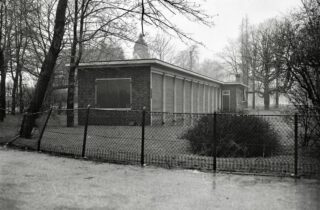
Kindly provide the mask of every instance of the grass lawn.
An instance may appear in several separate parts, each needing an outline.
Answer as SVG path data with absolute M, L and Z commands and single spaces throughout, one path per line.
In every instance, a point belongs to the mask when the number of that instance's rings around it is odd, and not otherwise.
M 13 115 L 7 115 L 4 121 L 5 122 L 0 122 L 0 143 L 4 143 L 13 138 L 17 135 L 20 128 L 22 117 L 21 115 L 11 116 Z
M 213 170 L 213 157 L 200 156 L 192 154 L 188 140 L 180 138 L 182 133 L 189 127 L 183 126 L 146 126 L 145 131 L 145 163 L 149 165 L 156 165 L 169 168 L 192 168 L 206 170 Z M 89 125 L 87 134 L 86 153 L 87 158 L 100 159 L 112 162 L 117 162 L 139 164 L 141 152 L 141 126 L 97 126 Z M 273 116 L 270 122 L 277 122 L 272 124 L 281 135 L 283 149 L 273 156 L 266 158 L 261 157 L 255 158 L 217 158 L 217 170 L 234 171 L 260 173 L 293 174 L 294 170 L 294 151 L 291 136 L 292 130 L 282 121 L 277 120 Z M 45 131 L 41 144 L 41 150 L 51 152 L 61 153 L 80 156 L 82 152 L 83 140 L 84 126 L 77 126 L 70 128 L 61 125 L 64 121 L 59 118 L 53 118 L 49 123 Z M 299 170 L 307 174 L 320 174 L 320 166 L 319 161 L 311 158 L 299 159 Z M 39 135 L 39 130 L 33 139 L 23 139 L 21 138 L 14 142 L 16 146 L 36 149 Z M 11 119 L 7 125 L 0 128 L 6 132 L 6 139 L 16 133 L 19 123 L 19 118 Z
M 145 163 L 149 165 L 156 165 L 169 168 L 190 168 L 206 170 L 212 170 L 213 166 L 213 157 L 198 156 L 191 153 L 188 141 L 180 138 L 183 129 L 176 127 L 153 127 L 147 126 L 145 132 Z M 102 159 L 113 162 L 131 163 L 136 164 L 140 162 L 141 146 L 141 128 L 132 126 L 89 126 L 88 131 L 86 149 L 86 156 L 92 158 Z M 217 169 L 225 171 L 234 171 L 258 173 L 292 174 L 294 171 L 294 162 L 293 153 L 289 154 L 281 155 L 265 158 L 261 157 L 257 158 L 217 158 Z M 41 142 L 41 149 L 47 151 L 77 155 L 80 156 L 82 151 L 84 126 L 79 126 L 71 128 L 61 127 L 52 127 L 48 126 Z M 31 140 L 21 139 L 14 143 L 24 146 L 36 148 L 37 142 L 37 137 Z

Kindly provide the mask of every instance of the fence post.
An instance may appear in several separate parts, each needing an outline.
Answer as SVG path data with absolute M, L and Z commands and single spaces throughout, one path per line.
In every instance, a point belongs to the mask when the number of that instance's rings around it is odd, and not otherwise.
M 298 117 L 297 112 L 294 116 L 294 174 L 296 178 L 298 175 Z
M 85 155 L 86 146 L 87 132 L 88 126 L 89 116 L 90 106 L 89 104 L 86 110 L 86 118 L 84 130 L 83 144 L 82 151 L 82 156 L 84 159 Z
M 49 119 L 51 115 L 53 108 L 51 108 L 48 113 L 47 117 L 40 133 L 38 141 L 37 150 L 38 151 L 40 151 L 41 141 L 45 130 Z
M 213 171 L 216 172 L 216 165 L 217 149 L 217 133 L 216 129 L 217 121 L 217 114 L 218 113 L 214 112 L 213 119 Z
M 145 134 L 145 113 L 146 115 L 145 107 L 143 107 L 142 116 L 142 121 L 141 126 L 142 130 L 141 143 L 141 166 L 144 166 L 144 150 Z

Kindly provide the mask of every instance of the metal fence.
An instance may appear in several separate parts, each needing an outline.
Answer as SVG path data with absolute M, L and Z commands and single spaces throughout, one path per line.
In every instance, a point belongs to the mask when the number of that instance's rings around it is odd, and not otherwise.
M 295 115 L 245 115 L 224 113 L 204 114 L 178 113 L 164 113 L 148 112 L 143 110 L 135 111 L 113 111 L 93 108 L 89 108 L 71 110 L 53 109 L 37 114 L 36 126 L 33 131 L 33 135 L 31 139 L 18 138 L 10 143 L 15 146 L 46 152 L 79 157 L 116 163 L 150 165 L 171 168 L 178 168 L 195 169 L 207 171 L 221 171 L 262 174 L 269 174 L 289 176 L 320 176 L 320 159 L 316 144 L 319 133 L 318 128 L 314 128 L 314 132 L 306 143 L 304 121 L 306 117 Z M 73 113 L 74 126 L 67 126 L 67 112 Z M 317 117 L 309 117 L 315 127 Z

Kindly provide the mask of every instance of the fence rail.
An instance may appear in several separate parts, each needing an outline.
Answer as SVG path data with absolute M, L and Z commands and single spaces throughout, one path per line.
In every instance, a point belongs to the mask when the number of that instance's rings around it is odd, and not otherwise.
M 225 171 L 292 176 L 320 176 L 319 148 L 315 146 L 320 133 L 317 127 L 313 129 L 313 134 L 308 136 L 308 143 L 304 138 L 306 134 L 302 116 L 294 115 L 246 115 L 223 113 L 198 114 L 184 113 L 168 113 L 150 112 L 145 110 L 131 111 L 115 111 L 99 109 L 89 107 L 84 109 L 73 109 L 74 119 L 74 126 L 67 126 L 67 113 L 71 110 L 59 109 L 53 109 L 37 114 L 36 126 L 31 139 L 18 138 L 11 145 L 42 151 L 102 160 L 109 162 L 129 164 L 152 165 L 170 168 L 181 168 L 196 169 L 208 171 Z M 317 126 L 316 118 L 309 117 L 311 126 Z

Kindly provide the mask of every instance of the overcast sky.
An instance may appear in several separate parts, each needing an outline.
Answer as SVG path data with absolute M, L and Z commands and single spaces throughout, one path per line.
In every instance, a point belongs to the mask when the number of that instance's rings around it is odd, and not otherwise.
M 212 58 L 217 57 L 216 54 L 222 51 L 230 39 L 236 39 L 239 34 L 242 18 L 247 15 L 249 20 L 249 24 L 258 24 L 270 18 L 283 16 L 295 8 L 299 7 L 301 4 L 301 0 L 197 0 L 197 2 L 201 3 L 208 14 L 213 16 L 214 26 L 210 28 L 199 24 L 191 22 L 181 17 L 175 17 L 171 19 L 184 31 L 189 34 L 198 41 L 203 43 L 206 47 L 200 47 L 200 62 L 206 58 Z M 174 41 L 176 50 L 181 50 L 186 48 L 186 45 L 178 40 Z M 133 44 L 129 44 L 125 49 L 126 57 L 132 57 L 132 52 Z M 156 32 L 152 30 L 146 30 L 146 33 L 150 35 L 155 35 Z
M 205 0 L 207 1 L 202 1 L 205 8 L 209 14 L 213 15 L 218 14 L 214 19 L 215 25 L 211 28 L 210 28 L 196 24 L 191 24 L 181 19 L 177 24 L 186 31 L 193 34 L 193 37 L 206 45 L 207 49 L 201 48 L 200 60 L 212 56 L 216 53 L 222 50 L 227 43 L 229 39 L 235 39 L 238 35 L 242 18 L 247 15 L 251 24 L 258 24 L 269 18 L 278 16 L 282 16 L 291 10 L 300 6 L 300 0 Z

